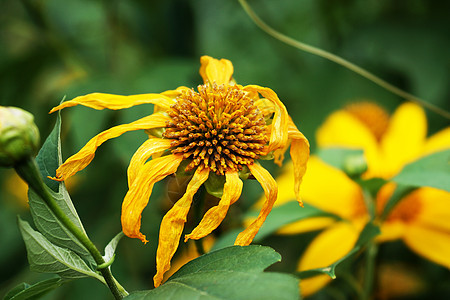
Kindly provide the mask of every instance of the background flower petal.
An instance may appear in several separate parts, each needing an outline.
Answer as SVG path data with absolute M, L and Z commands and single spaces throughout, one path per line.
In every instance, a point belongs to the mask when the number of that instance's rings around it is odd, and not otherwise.
M 310 244 L 303 254 L 299 262 L 298 271 L 303 271 L 318 268 L 327 267 L 346 255 L 353 247 L 359 235 L 359 231 L 351 223 L 339 222 L 334 226 L 320 233 Z M 300 290 L 302 295 L 305 296 L 313 294 L 326 285 L 332 279 L 327 275 L 320 275 L 309 278 L 300 280 Z
M 419 157 L 422 153 L 427 131 L 427 122 L 424 110 L 416 104 L 412 103 L 404 103 L 398 108 L 392 116 L 389 126 L 381 141 L 383 157 L 382 165 L 383 169 L 383 178 L 388 178 L 396 174 L 406 163 L 410 162 Z

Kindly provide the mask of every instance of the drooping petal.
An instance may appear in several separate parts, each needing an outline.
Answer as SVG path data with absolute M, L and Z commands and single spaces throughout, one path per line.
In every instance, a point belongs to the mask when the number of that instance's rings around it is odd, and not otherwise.
M 320 233 L 309 245 L 301 257 L 297 270 L 300 271 L 304 271 L 328 266 L 335 262 L 347 254 L 353 247 L 359 235 L 358 229 L 350 223 L 344 222 L 339 222 L 339 223 Z M 316 292 L 332 280 L 329 276 L 325 274 L 301 280 L 300 283 L 300 289 L 302 296 L 307 296 Z
M 114 110 L 123 109 L 142 104 L 153 104 L 164 108 L 165 109 L 169 109 L 174 102 L 174 100 L 162 94 L 142 94 L 126 96 L 101 93 L 93 93 L 77 97 L 71 100 L 64 102 L 58 106 L 55 107 L 49 112 L 52 113 L 67 107 L 72 107 L 77 105 L 81 105 L 95 109 L 102 110 L 106 108 Z
M 202 76 L 204 83 L 210 82 L 211 83 L 215 83 L 219 85 L 223 84 L 228 85 L 231 80 L 234 70 L 231 61 L 224 59 L 219 60 L 205 55 L 200 58 L 201 65 L 200 70 L 200 75 Z
M 448 127 L 436 133 L 429 138 L 428 138 L 426 142 L 425 141 L 424 152 L 421 154 L 425 156 L 429 154 L 450 148 L 450 127 Z
M 209 169 L 202 169 L 198 168 L 188 185 L 186 192 L 181 199 L 179 199 L 163 218 L 160 228 L 159 241 L 156 258 L 157 272 L 154 278 L 154 284 L 157 288 L 162 282 L 164 273 L 170 269 L 170 262 L 177 248 L 192 201 L 193 197 L 201 185 L 208 179 Z
M 265 195 L 265 201 L 257 218 L 243 231 L 239 234 L 235 242 L 235 245 L 245 246 L 250 244 L 264 222 L 271 210 L 277 198 L 277 183 L 273 178 L 270 173 L 257 163 L 252 164 L 247 166 L 252 174 L 261 185 L 263 188 Z
M 446 267 L 446 268 L 450 268 L 450 231 L 446 230 L 447 231 L 437 230 L 436 228 L 424 226 L 420 224 L 411 223 L 407 228 L 403 239 L 408 246 L 415 252 L 429 260 Z
M 289 138 L 292 139 L 291 145 L 290 152 L 291 157 L 294 168 L 294 179 L 295 181 L 294 186 L 294 190 L 297 200 L 302 207 L 303 205 L 302 201 L 300 197 L 300 187 L 302 180 L 304 174 L 305 174 L 310 151 L 309 143 L 305 136 L 300 132 L 289 117 L 289 125 L 288 130 Z
M 288 140 L 288 116 L 286 108 L 280 100 L 275 92 L 269 88 L 262 87 L 255 85 L 249 85 L 244 87 L 244 91 L 245 90 L 252 92 L 257 92 L 265 98 L 273 103 L 275 111 L 272 122 L 272 129 L 270 137 L 269 146 L 268 151 L 279 149 L 283 149 L 286 145 Z
M 154 138 L 150 138 L 143 143 L 134 154 L 131 160 L 127 171 L 128 175 L 128 185 L 130 188 L 132 184 L 143 164 L 153 155 L 169 148 L 172 140 L 168 139 L 163 139 L 152 137 Z
M 211 208 L 207 211 L 198 226 L 189 234 L 185 236 L 185 242 L 189 239 L 199 239 L 209 234 L 218 227 L 225 217 L 231 204 L 237 201 L 241 195 L 243 183 L 239 176 L 237 172 L 227 171 L 225 175 L 226 177 L 226 181 L 224 185 L 223 195 L 218 204 L 218 205 Z
M 316 138 L 318 146 L 322 148 L 329 147 L 341 147 L 359 149 L 363 149 L 369 168 L 368 172 L 370 177 L 379 175 L 383 171 L 383 167 L 380 163 L 380 153 L 377 140 L 373 133 L 362 122 L 352 115 L 344 110 L 340 110 L 331 114 L 317 131 Z
M 412 103 L 404 103 L 395 112 L 392 117 L 388 128 L 381 141 L 381 145 L 383 153 L 383 178 L 388 178 L 398 173 L 405 164 L 414 160 L 419 157 L 422 153 L 427 131 L 427 124 L 425 112 L 419 105 Z
M 125 235 L 132 238 L 138 238 L 145 243 L 147 242 L 145 236 L 140 232 L 141 220 L 141 213 L 148 203 L 154 184 L 169 175 L 175 173 L 182 160 L 182 156 L 178 155 L 168 155 L 149 161 L 142 166 L 127 193 L 122 204 L 122 213 L 121 215 L 122 229 Z
M 145 117 L 131 123 L 113 127 L 97 135 L 93 138 L 77 153 L 68 158 L 56 171 L 56 178 L 51 178 L 55 180 L 62 181 L 73 175 L 79 171 L 84 169 L 92 160 L 94 158 L 96 149 L 103 143 L 108 140 L 117 137 L 126 132 L 131 131 L 154 128 L 165 127 L 169 118 L 161 114 L 152 114 L 152 115 Z

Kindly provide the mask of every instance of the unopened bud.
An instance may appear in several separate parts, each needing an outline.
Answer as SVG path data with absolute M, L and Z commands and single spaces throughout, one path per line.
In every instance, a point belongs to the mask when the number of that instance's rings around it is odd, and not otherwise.
M 368 166 L 367 165 L 366 158 L 365 160 L 364 154 L 357 154 L 353 155 L 350 155 L 345 159 L 343 167 L 344 172 L 350 177 L 353 178 L 357 178 L 367 171 Z
M 39 132 L 37 127 L 34 122 L 34 118 L 32 114 L 19 108 L 13 107 L 6 107 L 0 106 L 0 166 L 7 167 L 11 167 L 29 157 L 34 155 L 37 151 L 39 146 Z

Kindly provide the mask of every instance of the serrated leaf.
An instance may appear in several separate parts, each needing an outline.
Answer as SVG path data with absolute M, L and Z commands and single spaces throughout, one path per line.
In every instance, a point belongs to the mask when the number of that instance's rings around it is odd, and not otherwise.
M 61 222 L 43 200 L 30 188 L 28 193 L 29 199 L 30 211 L 37 229 L 51 242 L 56 245 L 72 250 L 81 256 L 94 266 L 95 262 L 90 253 L 78 240 Z M 67 217 L 78 227 L 84 231 L 80 221 L 77 215 L 75 215 L 67 204 L 71 201 L 69 196 L 63 185 L 61 188 L 61 193 L 55 193 L 49 189 L 49 192 L 53 197 Z
M 319 268 L 297 272 L 296 275 L 299 279 L 303 279 L 323 274 L 329 275 L 332 279 L 336 279 L 335 270 L 338 265 L 346 260 L 361 249 L 361 248 L 366 246 L 369 242 L 373 240 L 373 238 L 380 234 L 380 228 L 372 222 L 368 222 L 363 229 L 360 234 L 352 250 L 349 251 L 346 255 L 339 259 L 335 262 L 327 267 Z
M 61 142 L 60 138 L 61 120 L 59 112 L 54 128 L 44 143 L 36 158 L 36 162 L 40 171 L 44 181 L 49 188 L 48 190 L 67 217 L 80 229 L 85 232 L 80 219 L 71 200 L 64 183 L 61 183 L 47 178 L 47 176 L 55 176 L 55 171 L 62 162 L 61 151 Z M 73 250 L 91 264 L 95 266 L 95 261 L 87 250 L 60 221 L 53 213 L 44 201 L 31 188 L 28 193 L 30 209 L 34 222 L 38 230 L 51 242 L 56 245 Z
M 22 283 L 12 289 L 5 295 L 4 300 L 25 300 L 38 299 L 47 293 L 60 286 L 68 281 L 66 281 L 58 277 L 59 278 L 53 278 L 46 280 L 30 285 L 26 283 Z
M 105 248 L 105 254 L 102 258 L 106 261 L 104 262 L 109 262 L 113 257 L 115 253 L 116 249 L 117 246 L 122 237 L 124 237 L 124 233 L 122 232 L 120 232 L 111 240 Z
M 50 242 L 40 233 L 31 228 L 28 222 L 22 220 L 18 216 L 18 222 L 20 230 L 26 246 L 30 268 L 35 271 L 46 273 L 53 273 L 57 274 L 63 278 L 69 279 L 80 278 L 88 276 L 93 277 L 104 283 L 103 277 L 91 270 L 88 266 L 77 254 L 70 250 L 59 247 Z
M 274 207 L 268 216 L 263 225 L 256 236 L 255 235 L 254 241 L 260 241 L 271 234 L 275 232 L 282 227 L 300 220 L 313 217 L 333 217 L 339 220 L 339 217 L 330 213 L 325 212 L 307 203 L 305 203 L 303 208 L 299 206 L 298 201 L 291 201 L 279 206 Z M 256 218 L 259 212 L 250 212 L 246 217 L 254 216 Z
M 417 187 L 422 187 L 424 186 L 438 188 L 450 192 L 450 148 L 424 157 L 405 166 L 398 175 L 391 179 L 399 184 Z
M 268 272 L 262 272 L 265 268 L 280 260 L 281 256 L 270 247 L 256 246 L 237 246 L 221 249 L 202 256 L 186 264 L 165 283 L 161 286 L 153 290 L 136 292 L 131 294 L 125 298 L 126 300 L 167 299 L 175 300 L 180 299 L 224 300 L 279 299 L 299 299 L 299 291 L 297 279 L 287 274 Z
M 53 190 L 53 191 L 58 192 L 59 188 L 59 182 L 49 179 L 48 176 L 52 177 L 56 177 L 56 170 L 62 162 L 61 145 L 60 135 L 61 125 L 61 119 L 59 111 L 55 125 L 53 129 L 42 146 L 36 158 L 36 162 L 45 184 Z

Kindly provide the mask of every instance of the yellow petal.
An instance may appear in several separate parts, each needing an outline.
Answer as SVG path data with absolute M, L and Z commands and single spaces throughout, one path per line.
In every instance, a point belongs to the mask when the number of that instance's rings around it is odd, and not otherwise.
M 255 164 L 248 165 L 251 173 L 262 186 L 264 190 L 266 199 L 258 216 L 246 229 L 239 234 L 235 242 L 235 245 L 245 246 L 250 244 L 264 222 L 271 210 L 277 198 L 277 185 L 270 173 L 258 164 L 254 163 Z
M 133 183 L 129 188 L 122 205 L 122 216 L 121 214 L 122 229 L 125 235 L 132 238 L 140 238 L 144 243 L 147 242 L 144 235 L 140 232 L 141 220 L 141 213 L 148 203 L 154 184 L 169 175 L 175 173 L 182 160 L 182 155 L 170 155 L 154 159 L 144 164 L 139 171 Z
M 307 163 L 309 156 L 310 150 L 308 141 L 304 135 L 300 132 L 289 117 L 289 125 L 288 130 L 289 138 L 292 139 L 290 153 L 293 165 L 294 171 L 294 179 L 295 181 L 294 186 L 294 190 L 296 198 L 300 205 L 304 206 L 300 197 L 300 186 L 303 177 L 306 171 Z
M 382 171 L 383 167 L 380 163 L 380 156 L 378 143 L 374 135 L 366 125 L 349 113 L 343 110 L 339 110 L 331 114 L 317 131 L 316 138 L 318 146 L 323 148 L 328 147 L 341 147 L 357 149 L 363 149 L 369 168 L 368 173 L 369 177 L 377 176 Z
M 233 66 L 230 60 L 224 59 L 215 59 L 209 56 L 202 56 L 200 59 L 201 65 L 200 69 L 200 73 L 205 83 L 209 82 L 211 83 L 215 83 L 219 85 L 223 84 L 228 85 L 232 77 L 233 73 Z
M 406 200 L 407 202 L 409 197 L 416 197 L 420 203 L 420 207 L 418 211 L 417 216 L 412 222 L 420 224 L 424 226 L 432 227 L 438 230 L 446 231 L 450 233 L 450 192 L 432 188 L 425 187 L 419 189 L 407 196 Z
M 144 163 L 153 155 L 169 148 L 172 141 L 173 140 L 167 139 L 154 138 L 150 138 L 144 142 L 138 149 L 134 154 L 130 162 L 127 173 L 128 173 L 128 184 L 130 188 L 132 184 L 137 175 L 138 172 Z
M 92 93 L 86 95 L 77 97 L 69 101 L 64 102 L 58 106 L 55 107 L 49 112 L 52 113 L 67 107 L 72 107 L 78 105 L 86 106 L 94 109 L 101 110 L 105 108 L 115 110 L 127 108 L 142 104 L 153 104 L 162 107 L 167 110 L 174 102 L 174 100 L 162 94 L 142 94 L 126 96 L 101 93 Z
M 211 208 L 207 211 L 198 226 L 189 234 L 185 236 L 185 242 L 189 239 L 199 239 L 209 234 L 218 227 L 225 217 L 231 204 L 237 201 L 241 195 L 243 183 L 242 183 L 237 172 L 227 171 L 225 175 L 226 177 L 226 181 L 224 185 L 223 195 L 218 204 L 218 205 Z
M 244 86 L 244 90 L 252 92 L 257 92 L 265 98 L 273 103 L 275 111 L 272 122 L 272 128 L 270 138 L 268 151 L 282 149 L 286 146 L 288 139 L 288 121 L 289 117 L 285 106 L 280 100 L 277 95 L 274 91 L 268 88 L 262 87 L 255 85 L 249 85 L 245 87 Z
M 282 227 L 277 232 L 277 234 L 286 235 L 296 234 L 308 232 L 317 230 L 325 228 L 335 223 L 337 221 L 333 218 L 327 217 L 314 217 L 295 222 Z
M 69 158 L 56 170 L 56 178 L 51 178 L 60 181 L 66 180 L 69 177 L 82 170 L 91 162 L 95 155 L 95 151 L 101 144 L 110 139 L 117 137 L 126 132 L 131 131 L 154 128 L 165 127 L 169 118 L 161 114 L 152 114 L 152 115 L 145 117 L 131 123 L 113 127 L 97 135 L 88 142 L 80 151 Z
M 404 238 L 405 243 L 414 251 L 425 258 L 450 269 L 450 231 L 442 231 L 432 227 L 427 227 L 412 223 L 409 227 L 408 225 Z
M 164 217 L 161 223 L 160 230 L 158 247 L 156 256 L 157 272 L 153 279 L 155 287 L 158 287 L 162 282 L 164 273 L 170 269 L 170 262 L 177 248 L 192 201 L 193 197 L 201 185 L 208 179 L 209 169 L 204 169 L 200 170 L 198 168 L 188 185 L 186 192 L 181 199 L 177 201 L 174 205 Z
M 450 148 L 450 127 L 448 127 L 431 136 L 426 142 L 424 148 L 424 152 L 421 154 L 425 156 L 429 154 Z
M 420 156 L 423 150 L 427 129 L 427 124 L 425 112 L 419 105 L 412 103 L 404 103 L 395 112 L 392 117 L 388 128 L 381 141 L 381 145 L 383 153 L 383 178 L 388 178 L 398 173 L 405 164 L 414 160 Z
M 321 161 L 318 157 L 313 155 L 308 162 L 308 170 L 305 174 L 302 181 L 301 197 L 307 202 L 327 212 L 333 213 L 345 219 L 352 219 L 365 213 L 365 207 L 361 188 L 343 172 Z M 283 179 L 283 181 L 278 180 L 280 190 L 284 192 L 287 188 L 286 184 L 289 179 Z
M 350 223 L 340 222 L 320 233 L 310 244 L 303 254 L 299 262 L 298 271 L 304 271 L 317 268 L 327 267 L 346 255 L 353 247 L 359 235 L 358 229 Z M 305 279 L 300 281 L 300 289 L 302 296 L 307 296 L 316 292 L 327 284 L 332 279 L 327 275 L 321 275 Z

